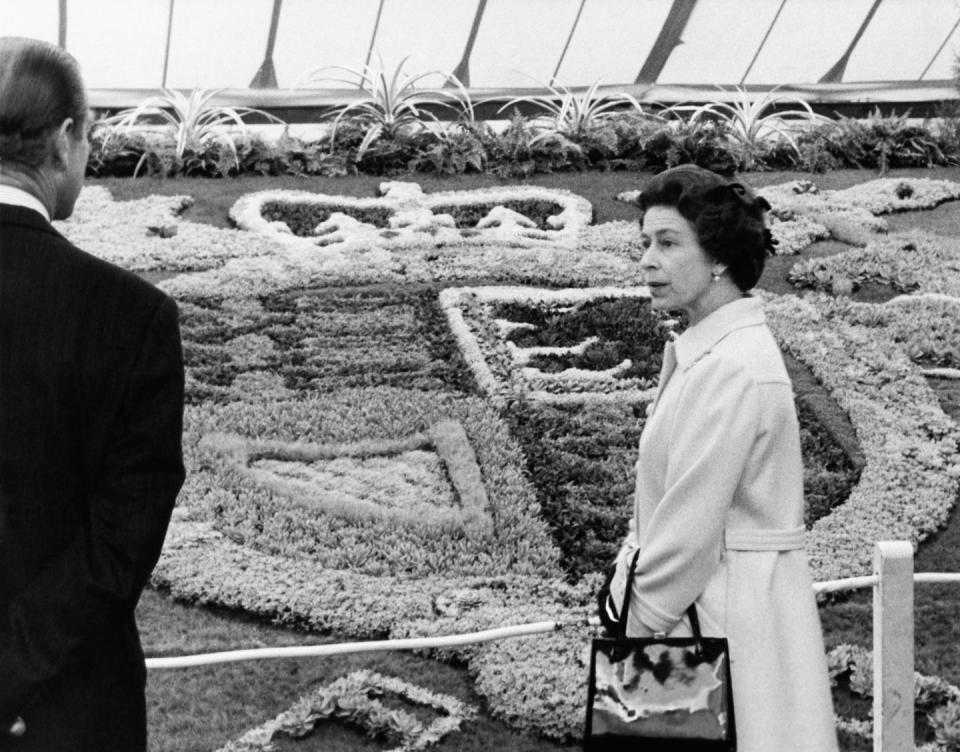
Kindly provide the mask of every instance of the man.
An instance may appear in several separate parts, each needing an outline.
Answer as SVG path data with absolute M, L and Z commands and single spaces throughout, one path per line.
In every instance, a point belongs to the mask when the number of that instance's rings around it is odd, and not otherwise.
M 0 750 L 127 752 L 146 749 L 145 669 L 134 617 L 134 608 L 158 557 L 175 500 L 184 478 L 181 449 L 183 369 L 176 305 L 153 286 L 74 247 L 52 227 L 49 220 L 68 218 L 80 191 L 87 161 L 89 120 L 86 97 L 76 60 L 59 48 L 36 40 L 0 37 Z

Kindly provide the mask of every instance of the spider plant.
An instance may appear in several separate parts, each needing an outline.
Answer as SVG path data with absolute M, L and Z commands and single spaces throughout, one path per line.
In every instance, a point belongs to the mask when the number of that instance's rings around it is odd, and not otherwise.
M 500 108 L 499 113 L 519 103 L 531 104 L 541 109 L 544 114 L 532 120 L 531 125 L 545 131 L 536 137 L 542 139 L 558 134 L 573 142 L 582 141 L 588 132 L 604 122 L 622 113 L 625 106 L 645 116 L 656 117 L 646 112 L 636 98 L 626 93 L 615 93 L 598 96 L 599 79 L 579 95 L 564 86 L 556 87 L 540 83 L 541 87 L 549 90 L 550 94 L 514 98 Z
M 466 90 L 456 77 L 439 70 L 433 70 L 412 74 L 404 74 L 403 69 L 410 56 L 402 59 L 392 72 L 387 71 L 381 58 L 378 66 L 366 65 L 361 69 L 339 66 L 324 66 L 308 71 L 300 77 L 294 87 L 316 85 L 328 81 L 346 83 L 361 89 L 366 96 L 357 101 L 339 108 L 334 119 L 330 140 L 334 143 L 337 129 L 344 118 L 350 117 L 359 121 L 366 129 L 355 159 L 360 160 L 370 147 L 381 138 L 394 138 L 404 133 L 422 130 L 428 121 L 437 123 L 439 119 L 425 105 L 455 108 L 450 102 L 451 98 L 460 104 L 461 114 L 474 121 L 473 105 Z M 433 75 L 442 76 L 454 83 L 458 90 L 453 92 L 430 89 L 418 89 L 416 84 L 426 78 Z M 326 75 L 330 71 L 339 71 L 349 78 Z
M 829 119 L 815 113 L 805 100 L 792 95 L 777 93 L 777 87 L 756 98 L 745 87 L 739 86 L 734 89 L 736 96 L 732 101 L 719 100 L 699 106 L 689 105 L 678 105 L 667 109 L 667 113 L 690 113 L 689 120 L 692 125 L 706 119 L 721 122 L 740 151 L 740 168 L 745 170 L 753 167 L 759 154 L 772 143 L 785 141 L 798 157 L 799 149 L 794 136 L 800 125 L 822 122 Z M 790 109 L 778 109 L 778 105 L 795 105 Z M 726 88 L 717 87 L 721 92 L 730 93 Z
M 261 110 L 253 108 L 215 105 L 211 102 L 221 90 L 207 90 L 195 89 L 188 93 L 166 88 L 163 94 L 148 98 L 135 107 L 124 110 L 102 122 L 113 130 L 104 143 L 116 135 L 126 135 L 132 127 L 140 125 L 154 125 L 165 133 L 172 133 L 176 160 L 182 162 L 189 153 L 200 154 L 212 144 L 218 144 L 226 148 L 235 167 L 239 167 L 236 142 L 229 132 L 231 128 L 238 129 L 244 142 L 247 134 L 243 117 L 254 114 L 260 116 L 271 122 L 281 124 L 281 120 Z M 135 170 L 135 175 L 150 154 L 145 152 Z

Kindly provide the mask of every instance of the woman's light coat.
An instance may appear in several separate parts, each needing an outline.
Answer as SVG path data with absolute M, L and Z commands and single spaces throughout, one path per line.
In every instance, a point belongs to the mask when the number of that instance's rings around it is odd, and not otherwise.
M 681 618 L 690 603 L 696 601 L 704 633 L 726 636 L 729 641 L 739 751 L 831 752 L 837 748 L 823 639 L 803 543 L 803 473 L 798 426 L 790 380 L 757 298 L 745 297 L 721 307 L 666 346 L 660 389 L 640 440 L 634 515 L 630 532 L 618 557 L 618 574 L 611 589 L 616 604 L 621 602 L 625 570 L 634 551 L 640 547 L 627 633 L 634 636 L 654 632 L 689 634 L 689 626 Z

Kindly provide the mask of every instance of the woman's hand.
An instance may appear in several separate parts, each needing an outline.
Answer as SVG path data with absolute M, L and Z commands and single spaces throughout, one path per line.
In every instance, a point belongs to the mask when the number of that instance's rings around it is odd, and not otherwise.
M 618 613 L 621 611 L 630 572 L 631 562 L 638 549 L 635 540 L 635 536 L 631 535 L 626 539 L 617 555 L 615 562 L 615 571 L 610 584 L 610 597 Z M 620 614 L 620 618 L 624 618 L 624 614 Z

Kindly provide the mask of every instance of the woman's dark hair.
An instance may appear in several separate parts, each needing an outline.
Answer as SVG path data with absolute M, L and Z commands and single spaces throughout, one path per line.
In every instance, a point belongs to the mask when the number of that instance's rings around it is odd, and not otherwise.
M 32 167 L 40 166 L 50 154 L 52 135 L 65 119 L 71 118 L 77 126 L 75 138 L 83 137 L 82 125 L 87 117 L 87 100 L 77 61 L 68 53 L 55 45 L 38 40 L 18 37 L 0 37 L 0 162 L 10 162 Z
M 713 172 L 694 165 L 681 165 L 658 174 L 644 187 L 637 202 L 644 213 L 652 206 L 664 206 L 673 207 L 694 226 L 700 244 L 710 257 L 726 266 L 731 278 L 741 291 L 746 291 L 755 286 L 762 273 L 766 258 L 772 251 L 776 242 L 764 224 L 764 212 L 771 207 L 764 198 L 755 195 L 751 189 L 741 183 L 729 181 Z

